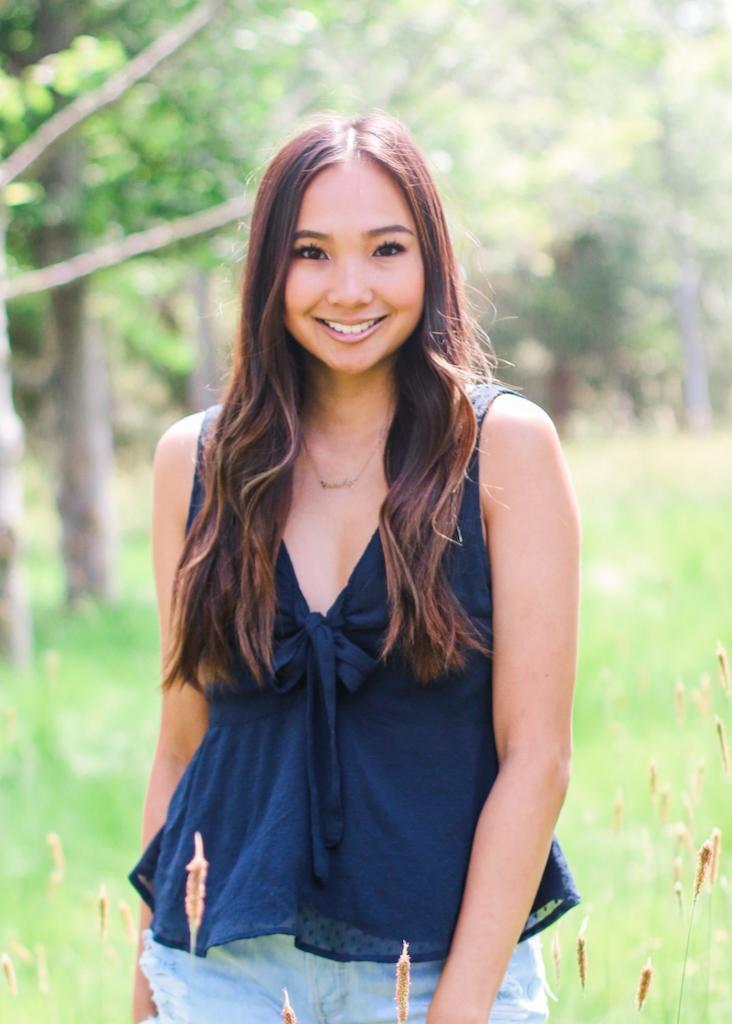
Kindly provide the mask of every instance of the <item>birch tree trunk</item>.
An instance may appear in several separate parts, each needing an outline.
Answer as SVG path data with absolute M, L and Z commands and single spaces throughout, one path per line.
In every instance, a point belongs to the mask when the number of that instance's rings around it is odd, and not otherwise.
M 8 656 L 14 665 L 25 665 L 30 661 L 31 641 L 30 609 L 20 579 L 22 489 L 19 465 L 24 443 L 23 427 L 13 408 L 9 341 L 5 303 L 8 297 L 48 288 L 60 290 L 51 293 L 60 359 L 58 370 L 58 420 L 61 445 L 58 463 L 58 501 L 61 508 L 64 556 L 67 570 L 67 598 L 73 602 L 83 590 L 103 594 L 111 592 L 112 537 L 115 533 L 109 491 L 112 442 L 107 407 L 106 371 L 97 330 L 84 327 L 81 305 L 86 284 L 80 281 L 95 269 L 143 251 L 153 251 L 177 237 L 185 237 L 211 229 L 239 215 L 242 200 L 221 204 L 213 210 L 129 237 L 120 246 L 104 246 L 99 254 L 81 254 L 49 269 L 28 274 L 24 285 L 7 286 L 5 258 L 6 219 L 1 190 L 35 166 L 46 169 L 53 158 L 64 160 L 59 145 L 65 139 L 67 145 L 74 129 L 98 110 L 116 101 L 132 86 L 178 52 L 210 22 L 226 0 L 204 0 L 177 25 L 169 29 L 97 89 L 84 93 L 58 111 L 0 164 L 0 657 Z M 40 8 L 39 36 L 42 52 L 56 51 L 76 34 L 75 11 L 64 10 L 63 17 L 48 6 Z M 86 430 L 81 428 L 85 411 L 91 416 Z M 74 491 L 79 477 L 82 481 L 79 493 Z M 71 323 L 64 317 L 70 311 Z
M 682 223 L 675 233 L 678 268 L 678 277 L 675 292 L 675 310 L 681 344 L 683 363 L 683 391 L 685 415 L 688 428 L 694 432 L 706 431 L 712 426 L 712 418 L 707 363 L 700 326 L 699 310 L 701 274 L 688 229 Z
M 32 644 L 30 614 L 22 573 L 21 525 L 22 521 L 22 496 L 21 461 L 24 448 L 24 427 L 13 406 L 10 350 L 5 302 L 0 298 L 0 650 L 16 669 L 28 668 Z M 0 281 L 5 279 L 5 245 L 6 223 L 5 211 L 0 198 Z
M 194 301 L 197 320 L 196 325 L 196 361 L 189 380 L 189 406 L 196 411 L 202 409 L 216 401 L 219 383 L 218 374 L 218 356 L 216 340 L 215 320 L 211 300 L 211 282 L 209 273 L 201 268 L 193 268 L 189 277 L 191 292 Z
M 114 594 L 111 515 L 112 437 L 105 359 L 98 330 L 88 324 L 85 307 L 90 278 L 86 277 L 49 291 L 49 331 L 55 343 L 54 395 L 56 430 L 56 495 L 61 527 L 61 556 L 64 567 L 66 603 L 73 606 L 86 594 L 105 599 Z M 66 214 L 58 223 L 46 224 L 40 229 L 35 245 L 38 259 L 63 259 L 77 253 L 81 244 L 78 213 L 84 198 L 80 179 L 85 157 L 81 146 L 72 138 L 61 141 L 47 158 L 39 176 L 50 202 Z
M 57 475 L 57 502 L 61 524 L 61 550 L 65 573 L 66 602 L 73 606 L 85 595 L 90 594 L 105 599 L 113 597 L 116 591 L 113 575 L 116 538 L 116 523 L 112 498 L 113 447 L 109 388 L 106 359 L 97 322 L 85 316 L 84 304 L 87 279 L 52 291 L 53 326 L 59 363 L 56 370 Z

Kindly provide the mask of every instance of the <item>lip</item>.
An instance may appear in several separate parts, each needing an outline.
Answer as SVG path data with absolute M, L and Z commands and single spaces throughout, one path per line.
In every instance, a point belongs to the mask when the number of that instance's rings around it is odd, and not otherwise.
M 374 324 L 369 328 L 358 334 L 344 334 L 336 331 L 331 328 L 320 318 L 314 318 L 327 333 L 332 337 L 342 342 L 354 342 L 364 339 L 374 333 L 387 319 L 388 315 L 384 315 Z M 352 323 L 358 323 L 373 318 L 362 318 Z M 338 320 L 338 322 L 348 326 L 347 322 Z

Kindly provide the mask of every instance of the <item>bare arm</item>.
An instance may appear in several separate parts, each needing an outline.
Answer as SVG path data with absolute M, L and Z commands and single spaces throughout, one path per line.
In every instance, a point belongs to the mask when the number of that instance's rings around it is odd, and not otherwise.
M 168 644 L 171 597 L 174 572 L 182 550 L 185 523 L 193 480 L 197 439 L 202 417 L 201 413 L 181 419 L 163 434 L 156 446 L 153 468 L 152 548 L 158 608 L 161 658 Z M 198 746 L 208 725 L 208 706 L 204 696 L 187 685 L 174 687 L 163 694 L 159 732 L 144 803 L 142 831 L 142 848 L 146 846 L 165 821 L 170 798 L 184 770 Z M 138 1022 L 157 1013 L 148 983 L 136 960 L 133 990 L 132 1020 Z M 147 905 L 140 901 L 140 933 L 150 925 L 152 914 Z M 142 949 L 141 935 L 138 941 L 138 959 Z
M 571 718 L 576 666 L 579 607 L 580 517 L 575 495 L 553 422 L 541 408 L 521 397 L 501 393 L 483 421 L 479 461 L 482 503 L 490 553 L 494 610 L 493 713 L 499 772 L 478 819 L 461 907 L 449 954 L 431 1004 L 428 1024 L 464 1024 L 486 1021 L 532 905 L 549 852 L 553 833 L 569 784 L 572 743 Z

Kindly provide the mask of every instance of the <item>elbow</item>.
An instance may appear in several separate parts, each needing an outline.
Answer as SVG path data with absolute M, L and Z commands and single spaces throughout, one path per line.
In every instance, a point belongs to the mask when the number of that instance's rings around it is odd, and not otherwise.
M 557 763 L 555 769 L 563 794 L 566 794 L 569 787 L 571 776 L 571 754 L 561 758 Z
M 543 763 L 542 768 L 544 773 L 550 780 L 555 781 L 559 789 L 566 793 L 569 786 L 571 775 L 571 764 L 572 758 L 571 751 L 561 750 L 557 750 L 547 756 Z
M 563 797 L 568 790 L 571 776 L 571 752 L 546 750 L 537 753 L 536 749 L 530 749 L 522 752 L 518 751 L 506 757 L 501 766 L 501 770 L 508 768 L 514 768 L 537 779 L 543 787 L 555 788 Z
M 556 790 L 563 800 L 569 787 L 571 772 L 571 761 L 565 757 L 557 757 L 544 759 L 537 767 L 542 782 L 545 786 Z

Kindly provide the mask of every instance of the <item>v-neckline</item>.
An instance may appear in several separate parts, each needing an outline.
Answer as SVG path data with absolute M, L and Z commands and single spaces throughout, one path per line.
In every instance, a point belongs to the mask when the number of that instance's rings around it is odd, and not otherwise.
M 346 583 L 325 612 L 314 612 L 310 607 L 300 585 L 295 568 L 286 543 L 283 536 L 280 545 L 280 554 L 284 556 L 284 560 L 288 569 L 294 589 L 308 615 L 320 614 L 327 619 L 340 605 L 350 590 L 357 574 L 367 558 L 375 544 L 380 538 L 380 531 L 377 525 L 358 559 L 355 563 L 348 577 Z

